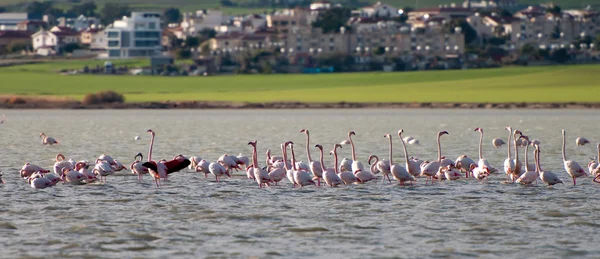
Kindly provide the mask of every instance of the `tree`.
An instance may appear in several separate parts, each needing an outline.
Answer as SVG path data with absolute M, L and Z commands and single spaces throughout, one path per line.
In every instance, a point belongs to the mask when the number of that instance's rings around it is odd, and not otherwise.
M 535 47 L 529 44 L 526 44 L 521 48 L 520 53 L 521 51 L 521 55 L 532 55 L 536 52 Z
M 163 11 L 162 18 L 165 23 L 179 23 L 181 20 L 182 16 L 180 10 L 176 8 L 168 8 Z
M 116 20 L 120 19 L 124 16 L 128 16 L 131 14 L 131 10 L 129 6 L 130 5 L 118 3 L 106 3 L 100 13 L 101 17 L 101 20 L 103 24 L 109 24 Z
M 95 12 L 97 8 L 96 4 L 92 1 L 88 2 L 86 2 L 79 5 L 75 5 L 70 8 L 69 13 L 72 13 L 76 15 L 83 15 L 89 17 L 93 17 L 97 14 Z
M 547 9 L 546 11 L 549 13 L 556 15 L 561 15 L 562 11 L 560 6 L 555 5 L 553 6 L 552 7 Z
M 405 23 L 408 19 L 408 13 L 412 12 L 414 9 L 410 7 L 406 7 L 402 9 L 402 14 L 401 12 L 400 16 L 396 17 L 394 20 L 400 23 Z
M 214 29 L 204 28 L 199 32 L 199 34 L 200 36 L 207 39 L 210 39 L 215 37 L 217 33 Z
M 66 44 L 62 49 L 65 53 L 71 53 L 75 50 L 77 49 L 81 49 L 80 45 L 77 43 L 68 43 L 70 44 Z
M 383 55 L 385 52 L 385 47 L 380 46 L 373 49 L 373 54 L 376 55 Z
M 234 7 L 238 5 L 230 0 L 220 0 L 219 2 L 221 6 L 226 7 Z
M 192 52 L 187 48 L 182 48 L 184 49 L 179 49 L 177 52 L 177 57 L 181 59 L 187 59 L 191 58 Z
M 564 63 L 569 60 L 569 56 L 568 52 L 564 47 L 553 52 L 551 56 L 552 60 L 553 60 L 559 63 Z
M 54 9 L 52 1 L 48 1 L 40 2 L 35 1 L 27 5 L 26 9 L 27 13 L 33 16 L 41 17 L 46 14 L 51 14 L 55 16 L 56 17 L 62 16 L 64 13 L 61 9 L 55 8 Z
M 334 32 L 340 32 L 340 28 L 347 25 L 345 24 L 351 16 L 351 9 L 344 7 L 335 7 L 321 13 L 318 17 L 313 23 L 312 26 L 317 28 L 321 28 L 323 33 Z
M 595 46 L 597 50 L 600 50 L 600 35 L 597 35 L 597 36 L 594 41 Z
M 200 42 L 198 38 L 196 37 L 192 37 L 190 36 L 185 39 L 184 43 L 186 47 L 193 48 L 199 46 Z
M 4 7 L 0 6 L 0 13 L 3 13 L 7 11 L 6 7 Z
M 32 48 L 32 47 L 31 43 L 11 43 L 5 46 L 5 48 L 7 53 L 14 53 L 18 52 L 22 50 L 31 50 Z

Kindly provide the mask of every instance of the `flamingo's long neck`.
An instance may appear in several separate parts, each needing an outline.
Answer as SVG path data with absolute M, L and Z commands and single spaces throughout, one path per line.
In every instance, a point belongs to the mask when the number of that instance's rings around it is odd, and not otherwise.
M 597 152 L 598 152 L 597 156 L 596 161 L 600 163 L 600 143 L 598 143 L 597 146 Z
M 528 141 L 525 141 L 526 145 L 527 143 L 525 150 L 525 171 L 528 171 L 528 151 L 529 145 Z
M 292 159 L 291 161 L 293 170 L 297 170 L 296 164 L 295 155 L 293 147 L 293 143 L 291 146 L 290 144 L 290 148 L 292 155 Z
M 271 164 L 269 163 L 271 159 L 270 150 L 267 150 L 266 157 L 267 155 L 266 160 L 266 165 L 267 165 Z
M 324 156 L 322 147 L 319 148 L 320 152 L 320 161 L 322 172 L 325 172 L 326 171 L 326 167 L 324 163 Z
M 149 162 L 152 161 L 152 153 L 154 140 L 155 134 L 150 134 L 152 135 L 150 144 L 149 151 L 148 160 Z
M 437 138 L 438 152 L 438 157 L 437 161 L 440 162 L 441 162 L 441 144 L 440 142 L 441 134 L 438 134 Z
M 564 130 L 562 133 L 562 153 L 563 161 L 567 161 L 565 149 L 565 140 L 566 136 L 565 136 L 566 134 Z
M 256 170 L 258 167 L 258 162 L 256 142 L 253 146 L 252 144 L 253 148 L 252 158 L 253 162 L 253 166 Z
M 508 128 L 507 130 L 509 131 L 508 139 L 507 143 L 508 143 L 508 158 L 510 161 L 511 155 L 511 140 L 512 132 L 512 128 Z
M 356 161 L 355 150 L 354 144 L 351 136 L 353 135 L 350 135 L 348 136 L 351 144 L 351 146 L 352 160 L 355 161 Z
M 392 147 L 392 139 L 390 135 L 389 137 L 389 158 L 390 168 L 393 164 L 394 166 L 392 159 L 393 154 Z
M 533 159 L 535 162 L 535 170 L 538 174 L 539 173 L 543 170 L 540 167 L 540 151 L 536 148 L 533 152 Z
M 409 168 L 408 166 L 409 160 L 406 146 L 403 139 L 401 135 L 401 133 L 398 134 L 402 144 L 405 156 L 406 166 L 407 170 Z
M 334 159 L 334 169 L 336 174 L 339 174 L 338 162 L 337 151 L 337 147 L 335 147 L 333 151 Z
M 308 131 L 306 131 L 307 138 L 306 141 L 306 149 L 308 161 L 310 164 L 312 161 L 312 160 L 309 149 L 309 139 L 310 139 Z
M 518 168 L 517 164 L 519 160 L 517 159 L 519 158 L 518 153 L 517 138 L 516 133 L 517 135 L 516 130 L 513 136 L 514 145 L 515 155 L 515 164 L 516 168 Z
M 483 159 L 482 152 L 482 147 L 483 135 L 483 131 L 484 130 L 480 129 L 480 133 L 479 148 L 479 158 L 480 160 Z
M 287 144 L 283 144 L 285 145 L 282 145 L 282 152 L 284 167 L 286 170 L 290 170 L 289 166 L 288 168 L 287 159 Z
M 378 162 L 379 162 L 379 158 L 376 156 L 374 155 L 371 157 L 375 158 L 375 162 L 371 164 L 370 168 L 372 173 L 373 172 L 374 172 Z M 370 158 L 369 161 L 370 163 Z

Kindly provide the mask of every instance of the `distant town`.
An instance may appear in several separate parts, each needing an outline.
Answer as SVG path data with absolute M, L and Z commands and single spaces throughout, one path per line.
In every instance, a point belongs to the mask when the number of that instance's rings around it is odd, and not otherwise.
M 600 12 L 591 8 L 564 10 L 555 4 L 524 5 L 515 0 L 472 0 L 460 3 L 416 9 L 392 6 L 381 2 L 359 8 L 349 8 L 334 2 L 322 1 L 312 2 L 307 6 L 279 9 L 266 13 L 231 16 L 218 9 L 183 12 L 176 8 L 154 11 L 132 11 L 116 7 L 116 11 L 108 12 L 109 4 L 100 12 L 93 2 L 77 3 L 61 17 L 57 17 L 49 2 L 33 2 L 32 12 L 0 12 L 0 59 L 104 59 L 108 60 L 142 58 L 151 58 L 151 67 L 135 69 L 137 74 L 204 75 L 235 73 L 317 73 L 367 71 L 394 71 L 496 67 L 504 65 L 537 65 L 600 62 Z M 184 65 L 175 68 L 176 60 L 190 60 Z

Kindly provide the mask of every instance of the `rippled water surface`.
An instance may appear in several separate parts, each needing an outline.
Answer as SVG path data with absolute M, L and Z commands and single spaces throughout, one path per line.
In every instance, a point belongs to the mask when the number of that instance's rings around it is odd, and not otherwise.
M 589 178 L 579 178 L 577 186 L 573 185 L 562 165 L 560 149 L 562 128 L 567 129 L 567 156 L 585 166 L 596 153 L 595 145 L 600 139 L 597 126 L 599 111 L 563 110 L 255 110 L 232 111 L 210 110 L 122 110 L 88 111 L 38 110 L 21 111 L 3 110 L 7 117 L 1 128 L 0 166 L 7 184 L 0 186 L 0 258 L 35 257 L 46 258 L 91 257 L 122 258 L 143 257 L 177 258 L 218 257 L 318 257 L 322 258 L 425 257 L 600 258 L 598 185 Z M 294 190 L 286 179 L 278 186 L 260 189 L 240 172 L 220 183 L 186 169 L 176 173 L 160 188 L 155 187 L 148 176 L 141 183 L 133 176 L 108 176 L 108 183 L 77 186 L 59 184 L 52 188 L 37 190 L 18 177 L 18 171 L 26 161 L 51 169 L 55 155 L 60 152 L 76 160 L 92 160 L 106 152 L 122 162 L 130 163 L 137 152 L 147 153 L 149 138 L 146 129 L 157 131 L 153 157 L 171 159 L 175 154 L 196 155 L 211 161 L 226 153 L 250 155 L 248 141 L 258 140 L 260 165 L 264 165 L 265 149 L 280 155 L 279 143 L 290 140 L 295 142 L 296 154 L 306 162 L 305 137 L 299 129 L 310 129 L 312 157 L 319 158 L 313 144 L 322 144 L 328 150 L 354 129 L 357 158 L 365 165 L 369 153 L 387 157 L 388 142 L 382 135 L 404 128 L 404 135 L 420 139 L 420 145 L 408 145 L 409 155 L 427 159 L 436 158 L 435 134 L 446 129 L 451 135 L 441 137 L 443 154 L 453 159 L 463 154 L 476 158 L 479 135 L 474 129 L 481 126 L 484 130 L 484 156 L 501 171 L 506 154 L 506 146 L 496 150 L 491 144 L 492 137 L 508 137 L 504 127 L 510 125 L 541 142 L 543 167 L 558 174 L 567 184 L 552 187 L 505 184 L 505 174 L 495 174 L 485 183 L 465 179 L 424 186 L 423 178 L 412 188 L 377 182 L 338 188 L 308 187 Z M 60 145 L 43 147 L 38 139 L 41 131 L 61 141 Z M 394 163 L 405 163 L 397 135 L 394 139 Z M 579 135 L 588 138 L 593 144 L 577 148 L 575 140 Z M 350 157 L 349 145 L 341 149 L 341 157 Z M 330 167 L 333 159 L 326 154 L 326 162 Z

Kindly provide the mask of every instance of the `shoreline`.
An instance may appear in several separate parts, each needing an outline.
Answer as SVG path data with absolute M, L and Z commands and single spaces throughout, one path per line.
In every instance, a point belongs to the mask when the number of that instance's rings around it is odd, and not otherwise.
M 557 102 L 549 103 L 461 103 L 451 102 L 397 103 L 376 103 L 346 102 L 326 103 L 286 102 L 282 101 L 258 103 L 236 102 L 204 101 L 175 101 L 153 102 L 137 102 L 115 103 L 93 104 L 85 105 L 78 101 L 68 99 L 29 97 L 5 97 L 0 97 L 0 109 L 600 109 L 600 102 L 592 103 L 583 103 L 571 102 L 561 103 Z

